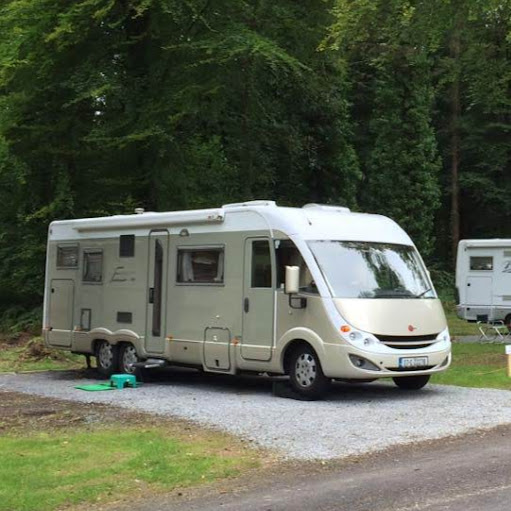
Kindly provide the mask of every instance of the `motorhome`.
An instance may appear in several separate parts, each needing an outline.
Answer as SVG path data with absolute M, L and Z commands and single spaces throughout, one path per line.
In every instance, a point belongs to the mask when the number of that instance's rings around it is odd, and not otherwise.
M 196 367 L 208 372 L 234 374 L 246 371 L 288 376 L 294 390 L 308 397 L 319 397 L 332 380 L 367 381 L 390 377 L 403 389 L 419 389 L 427 383 L 432 374 L 445 370 L 451 362 L 450 338 L 443 310 L 423 261 L 409 236 L 391 219 L 378 215 L 355 213 L 344 207 L 309 204 L 301 208 L 278 207 L 273 201 L 250 201 L 212 209 L 156 213 L 139 210 L 137 214 L 52 222 L 49 228 L 44 307 L 44 340 L 48 346 L 96 357 L 98 370 L 107 376 L 114 372 L 134 373 L 142 367 L 166 364 Z
M 461 240 L 458 246 L 456 270 L 456 286 L 458 298 L 457 313 L 460 318 L 470 321 L 502 321 L 511 329 L 511 239 L 479 239 L 475 240 Z

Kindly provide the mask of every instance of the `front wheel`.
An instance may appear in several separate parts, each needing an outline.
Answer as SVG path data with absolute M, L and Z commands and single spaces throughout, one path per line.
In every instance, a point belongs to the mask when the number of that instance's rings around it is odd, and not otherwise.
M 104 340 L 99 342 L 97 346 L 96 353 L 96 357 L 97 369 L 101 375 L 108 378 L 117 371 L 119 358 L 118 351 L 118 347 L 112 345 Z
M 330 381 L 324 374 L 318 356 L 310 346 L 302 345 L 295 349 L 291 357 L 289 375 L 291 385 L 295 391 L 307 398 L 316 399 L 322 396 L 328 388 Z
M 430 378 L 430 375 L 420 375 L 416 376 L 397 377 L 393 378 L 394 383 L 400 388 L 406 390 L 418 390 L 424 387 L 428 382 Z

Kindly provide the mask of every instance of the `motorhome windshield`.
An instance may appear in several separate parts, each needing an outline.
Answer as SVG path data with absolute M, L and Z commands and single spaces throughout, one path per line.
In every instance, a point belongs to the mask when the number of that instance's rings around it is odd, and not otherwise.
M 415 248 L 408 246 L 394 244 L 351 241 L 327 241 L 310 241 L 309 245 L 335 298 L 435 298 L 435 294 L 429 283 L 426 272 Z

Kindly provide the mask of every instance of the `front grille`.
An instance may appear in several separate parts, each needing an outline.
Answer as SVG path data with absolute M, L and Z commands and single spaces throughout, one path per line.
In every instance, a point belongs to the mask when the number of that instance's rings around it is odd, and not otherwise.
M 413 336 L 390 336 L 374 334 L 380 341 L 380 342 L 393 349 L 418 349 L 427 347 L 437 342 L 438 333 L 434 334 Z
M 394 349 L 418 349 L 430 346 L 430 345 L 434 343 L 429 342 L 431 343 L 417 343 L 419 344 L 403 343 L 397 344 L 383 343 L 387 346 Z

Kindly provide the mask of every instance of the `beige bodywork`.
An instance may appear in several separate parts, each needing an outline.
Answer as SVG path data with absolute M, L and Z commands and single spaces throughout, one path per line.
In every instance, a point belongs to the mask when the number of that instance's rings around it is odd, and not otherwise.
M 436 299 L 334 299 L 337 308 L 347 323 L 357 329 L 377 335 L 394 336 L 416 336 L 439 333 L 446 329 L 447 325 L 440 300 Z
M 305 341 L 316 350 L 326 375 L 333 378 L 362 379 L 396 375 L 398 357 L 427 354 L 430 361 L 428 369 L 413 374 L 429 374 L 446 368 L 450 361 L 450 342 L 440 340 L 428 348 L 413 350 L 394 350 L 377 344 L 369 347 L 353 345 L 340 333 L 338 315 L 353 328 L 377 335 L 410 336 L 441 333 L 447 326 L 439 300 L 434 299 L 414 300 L 388 300 L 334 299 L 314 293 L 300 294 L 307 301 L 304 308 L 293 308 L 281 287 L 277 288 L 275 255 L 272 251 L 272 288 L 256 289 L 250 287 L 250 244 L 254 240 L 288 240 L 288 233 L 270 229 L 259 217 L 248 212 L 237 222 L 242 225 L 252 222 L 252 230 L 233 228 L 228 232 L 216 227 L 183 224 L 166 228 L 160 225 L 156 229 L 86 232 L 54 240 L 51 236 L 48 244 L 45 310 L 45 339 L 48 346 L 85 354 L 94 354 L 97 341 L 106 340 L 113 344 L 128 343 L 133 344 L 140 359 L 157 358 L 173 363 L 200 367 L 207 371 L 233 374 L 241 370 L 283 374 L 288 348 L 298 341 Z M 177 282 L 177 250 L 187 247 L 223 247 L 225 254 L 224 282 L 218 285 L 182 284 Z M 163 277 L 161 331 L 156 336 L 152 327 L 152 311 L 149 298 L 154 266 L 154 242 L 160 240 L 163 251 Z M 93 283 L 83 282 L 83 254 L 88 250 L 101 250 L 103 255 L 102 281 Z M 56 263 L 58 246 L 78 246 L 79 262 L 76 268 L 59 268 Z M 135 233 L 135 257 L 119 257 L 119 235 Z M 357 354 L 370 360 L 380 369 L 376 374 L 357 368 L 349 361 L 349 354 Z

